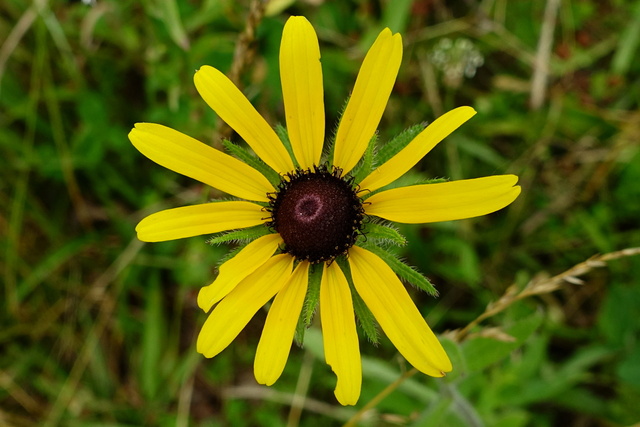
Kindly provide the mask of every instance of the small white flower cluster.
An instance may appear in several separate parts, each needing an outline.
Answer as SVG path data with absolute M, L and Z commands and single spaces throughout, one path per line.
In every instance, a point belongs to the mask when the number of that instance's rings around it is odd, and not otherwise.
M 433 47 L 429 54 L 429 58 L 433 65 L 443 73 L 445 84 L 450 87 L 459 87 L 464 77 L 471 78 L 475 75 L 477 69 L 484 64 L 484 57 L 476 47 L 472 41 L 466 38 L 460 38 L 453 40 L 449 38 L 443 38 Z

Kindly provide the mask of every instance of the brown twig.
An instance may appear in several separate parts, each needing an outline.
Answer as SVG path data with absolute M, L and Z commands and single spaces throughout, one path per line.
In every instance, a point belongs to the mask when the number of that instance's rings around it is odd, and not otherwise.
M 553 36 L 556 23 L 557 14 L 560 4 L 560 0 L 547 0 L 543 21 L 534 64 L 531 88 L 530 107 L 534 110 L 540 109 L 545 99 L 546 89 L 549 73 L 549 65 L 553 43 Z
M 560 288 L 564 283 L 583 284 L 583 281 L 579 277 L 598 267 L 604 267 L 608 261 L 640 254 L 640 247 L 635 247 L 600 255 L 596 255 L 583 262 L 572 267 L 564 272 L 549 278 L 542 277 L 538 275 L 528 283 L 520 292 L 515 284 L 511 285 L 499 299 L 488 304 L 484 312 L 463 328 L 455 331 L 451 335 L 452 339 L 458 342 L 462 341 L 469 334 L 470 330 L 486 319 L 495 315 L 503 311 L 515 302 L 527 298 L 531 296 L 544 294 L 552 292 Z

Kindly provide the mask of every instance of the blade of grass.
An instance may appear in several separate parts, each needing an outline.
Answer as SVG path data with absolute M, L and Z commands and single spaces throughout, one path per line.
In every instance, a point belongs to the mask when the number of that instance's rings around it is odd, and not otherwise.
M 142 339 L 141 378 L 141 388 L 146 398 L 152 401 L 157 394 L 161 378 L 161 372 L 159 368 L 161 350 L 165 328 L 163 320 L 163 316 L 161 287 L 158 275 L 154 274 L 146 285 L 145 297 L 146 303 Z

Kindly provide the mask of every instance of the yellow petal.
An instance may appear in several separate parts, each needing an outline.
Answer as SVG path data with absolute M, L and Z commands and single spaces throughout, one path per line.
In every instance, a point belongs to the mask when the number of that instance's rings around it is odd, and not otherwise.
M 286 173 L 294 170 L 294 165 L 287 151 L 275 132 L 236 86 L 221 71 L 209 66 L 203 66 L 195 73 L 194 80 L 197 90 L 208 105 L 232 128 L 242 137 L 262 160 L 279 173 Z
M 153 161 L 173 171 L 197 180 L 234 196 L 249 200 L 262 201 L 268 201 L 267 193 L 274 191 L 273 187 L 262 174 L 246 164 L 236 159 L 173 129 L 158 124 L 148 123 L 137 123 L 129 134 L 129 138 L 134 146 L 144 155 Z
M 410 142 L 407 146 L 382 165 L 377 168 L 360 183 L 360 189 L 373 191 L 386 185 L 394 181 L 405 173 L 424 157 L 427 153 L 441 141 L 474 115 L 477 113 L 470 107 L 459 107 L 445 114 L 437 119 L 433 122 Z
M 308 281 L 309 262 L 303 261 L 296 268 L 286 284 L 277 294 L 269 310 L 261 337 L 258 345 L 254 363 L 254 374 L 258 383 L 270 386 L 279 378 L 283 371 L 289 354 L 298 320 L 303 304 L 307 289 Z
M 348 173 L 357 163 L 362 156 L 370 140 L 376 131 L 396 79 L 402 58 L 402 42 L 400 34 L 393 35 L 387 27 L 380 34 L 367 54 L 360 69 L 353 91 L 339 125 L 335 142 L 334 165 L 341 168 L 344 174 Z
M 514 186 L 518 179 L 516 175 L 499 175 L 467 180 L 404 187 L 383 191 L 372 196 L 366 200 L 365 213 L 393 221 L 404 223 L 424 223 L 455 220 L 480 216 L 494 212 L 505 207 L 514 201 L 520 193 L 521 187 Z
M 218 275 L 213 283 L 202 288 L 199 292 L 197 300 L 198 306 L 207 313 L 212 306 L 223 298 L 236 287 L 237 284 L 265 263 L 274 253 L 278 247 L 283 241 L 279 234 L 275 233 L 260 237 L 247 245 L 232 258 L 227 261 L 220 266 Z
M 324 349 L 326 362 L 330 365 L 337 377 L 336 388 L 334 392 L 337 399 L 342 405 L 355 405 L 359 397 L 361 389 L 362 373 L 361 362 L 351 293 L 346 279 L 340 267 L 334 262 L 328 266 L 324 263 L 324 268 L 320 292 L 320 310 Z
M 274 296 L 283 286 L 290 277 L 294 258 L 286 254 L 281 254 L 273 257 L 241 282 L 216 306 L 204 324 L 197 340 L 197 351 L 208 358 L 214 357 L 230 344 L 260 308 Z
M 265 213 L 259 205 L 250 202 L 240 201 L 229 201 L 203 204 L 176 208 L 161 211 L 150 215 L 141 220 L 136 227 L 139 240 L 147 242 L 155 242 L 171 240 L 219 232 L 234 229 L 239 229 L 257 225 L 264 223 Z
M 317 36 L 313 28 L 305 17 L 290 17 L 284 28 L 280 50 L 280 72 L 288 134 L 295 157 L 302 168 L 309 168 L 319 164 L 323 146 L 325 123 L 323 95 L 323 85 L 319 46 Z
M 439 378 L 452 369 L 449 359 L 441 345 L 414 304 L 403 285 L 388 265 L 372 252 L 353 245 L 349 252 L 349 262 L 355 288 L 375 317 L 382 329 L 391 341 L 408 362 L 425 374 Z

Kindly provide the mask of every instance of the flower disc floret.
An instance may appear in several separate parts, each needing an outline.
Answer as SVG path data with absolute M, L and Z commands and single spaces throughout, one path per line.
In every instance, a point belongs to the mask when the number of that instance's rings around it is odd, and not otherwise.
M 362 228 L 364 213 L 362 200 L 358 197 L 351 178 L 341 177 L 341 170 L 335 167 L 331 172 L 326 166 L 303 170 L 298 170 L 285 176 L 278 187 L 277 191 L 269 195 L 271 219 L 267 225 L 279 233 L 284 242 L 283 252 L 290 254 L 299 260 L 306 260 L 312 263 L 331 261 L 338 256 L 347 252 L 354 244 Z

